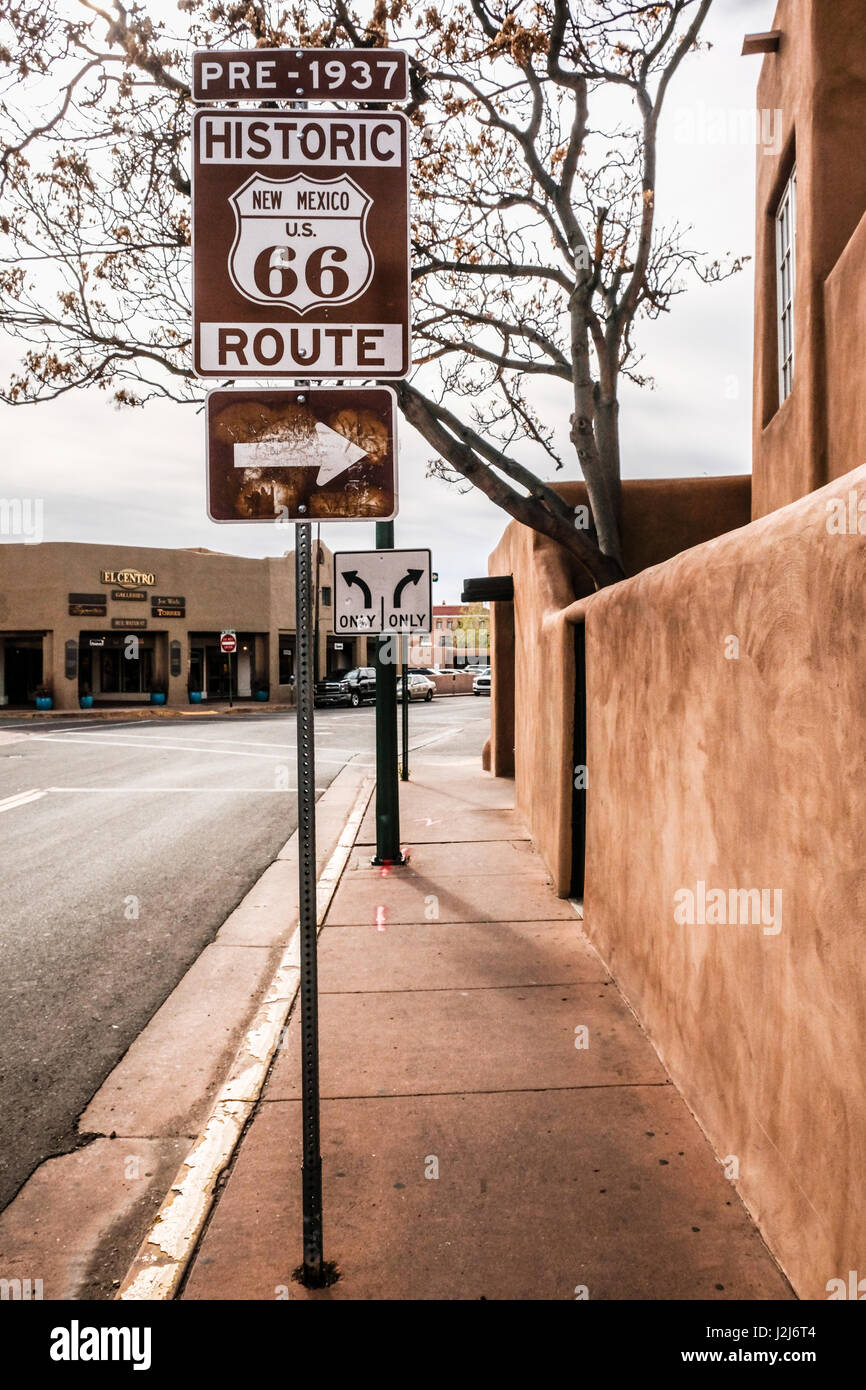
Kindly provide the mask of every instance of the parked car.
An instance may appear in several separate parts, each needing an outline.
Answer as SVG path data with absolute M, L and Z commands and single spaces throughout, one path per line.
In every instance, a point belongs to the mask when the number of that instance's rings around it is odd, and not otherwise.
M 349 671 L 343 675 L 336 675 L 316 683 L 315 700 L 316 705 L 350 705 L 356 708 L 366 701 L 375 701 L 376 680 L 374 668 L 360 667 Z
M 490 696 L 491 690 L 491 675 L 490 668 L 486 667 L 482 672 L 475 676 L 473 683 L 473 694 L 477 696 L 485 695 Z
M 434 682 L 424 675 L 410 671 L 408 691 L 410 700 L 423 700 L 428 701 L 432 700 L 436 689 Z M 399 676 L 397 682 L 397 698 L 401 700 L 403 691 L 403 677 Z
M 490 667 L 483 664 L 470 664 L 460 669 L 465 673 L 472 674 L 480 674 L 485 672 L 489 672 Z

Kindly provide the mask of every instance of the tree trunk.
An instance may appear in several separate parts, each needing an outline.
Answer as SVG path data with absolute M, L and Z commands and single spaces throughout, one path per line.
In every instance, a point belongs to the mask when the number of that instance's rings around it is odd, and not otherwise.
M 596 385 L 592 377 L 587 315 L 586 292 L 582 287 L 573 293 L 570 301 L 574 407 L 570 434 L 585 481 L 591 509 L 601 552 L 616 565 L 621 578 L 622 560 L 619 527 L 619 506 L 618 449 L 612 454 L 606 446 L 610 428 L 608 418 L 601 425 L 601 438 L 598 433 L 600 423 L 597 418 Z
M 595 588 L 607 587 L 623 578 L 623 571 L 618 559 L 602 552 L 586 533 L 552 511 L 537 497 L 520 495 L 496 473 L 495 469 L 482 462 L 469 447 L 453 437 L 426 407 L 423 397 L 405 382 L 393 382 L 404 416 L 452 467 L 516 520 L 554 540 L 570 553 L 584 570 Z

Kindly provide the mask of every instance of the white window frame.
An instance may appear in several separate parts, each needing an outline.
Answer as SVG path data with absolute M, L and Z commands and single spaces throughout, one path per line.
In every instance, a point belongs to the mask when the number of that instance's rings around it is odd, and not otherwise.
M 783 403 L 792 392 L 795 355 L 794 320 L 794 307 L 796 280 L 796 167 L 794 167 L 782 193 L 775 216 L 776 267 L 777 277 L 777 314 L 779 405 Z

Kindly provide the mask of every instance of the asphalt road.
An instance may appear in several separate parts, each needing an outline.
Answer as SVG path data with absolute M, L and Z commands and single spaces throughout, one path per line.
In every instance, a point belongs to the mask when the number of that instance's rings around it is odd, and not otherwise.
M 59 720 L 33 725 L 0 723 L 0 963 L 0 1209 L 7 1203 L 41 1160 L 76 1145 L 75 1122 L 103 1081 L 296 827 L 295 715 L 263 713 L 260 717 L 114 722 Z M 374 768 L 374 710 L 317 710 L 317 792 L 323 791 L 351 757 Z M 481 744 L 490 704 L 470 697 L 443 699 L 411 706 L 411 742 L 475 723 Z

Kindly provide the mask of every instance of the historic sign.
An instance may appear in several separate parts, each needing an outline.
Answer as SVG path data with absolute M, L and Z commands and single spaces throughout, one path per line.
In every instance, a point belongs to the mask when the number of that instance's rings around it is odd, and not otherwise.
M 151 616 L 155 618 L 177 619 L 185 617 L 186 611 L 184 606 L 174 605 L 169 605 L 162 603 L 153 603 L 151 611 Z
M 207 396 L 208 514 L 213 521 L 368 520 L 386 520 L 396 515 L 395 397 L 390 387 L 367 388 L 314 388 L 291 390 L 215 390 Z
M 148 596 L 146 590 L 129 588 L 131 589 L 115 589 L 111 591 L 111 597 L 113 601 L 146 601 Z
M 339 50 L 310 48 L 301 50 L 285 48 L 245 50 L 198 50 L 193 55 L 192 99 L 197 102 L 286 100 L 299 101 L 331 100 L 380 101 L 405 101 L 408 97 L 408 60 L 405 51 L 386 49 Z
M 195 373 L 218 377 L 401 378 L 409 373 L 408 120 L 399 112 L 326 113 L 200 110 L 194 114 L 193 243 L 194 259 L 193 332 Z
M 114 629 L 127 630 L 145 630 L 147 627 L 147 620 L 143 618 L 111 618 L 111 627 Z
M 341 552 L 334 555 L 335 590 L 334 625 L 337 632 L 375 634 L 430 632 L 432 624 L 431 554 L 430 550 L 382 550 L 359 552 Z

